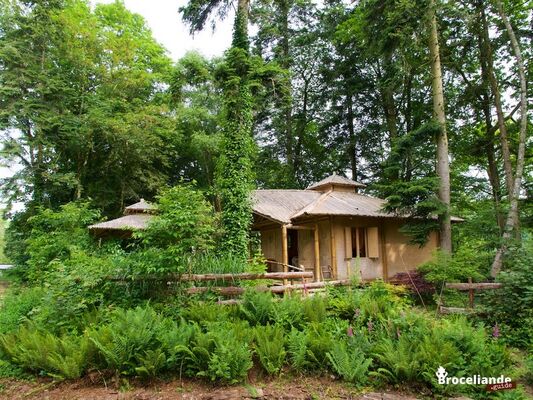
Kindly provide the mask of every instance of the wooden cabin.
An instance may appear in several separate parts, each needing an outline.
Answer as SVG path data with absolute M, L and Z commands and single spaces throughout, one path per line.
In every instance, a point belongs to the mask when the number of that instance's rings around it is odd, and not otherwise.
M 386 280 L 398 273 L 414 269 L 421 264 L 431 259 L 438 246 L 438 234 L 432 231 L 425 247 L 409 244 L 409 238 L 400 232 L 399 228 L 406 222 L 403 218 L 382 211 L 385 200 L 357 193 L 364 185 L 341 176 L 333 175 L 302 190 L 256 190 L 253 194 L 253 208 L 254 220 L 252 229 L 260 232 L 262 253 L 269 262 L 271 271 L 281 271 L 291 269 L 288 265 L 314 272 L 315 280 L 330 279 L 348 279 L 356 274 L 363 280 L 382 278 Z

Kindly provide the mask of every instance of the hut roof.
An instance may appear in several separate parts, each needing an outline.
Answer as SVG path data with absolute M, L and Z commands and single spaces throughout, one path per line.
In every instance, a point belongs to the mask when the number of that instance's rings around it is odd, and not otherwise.
M 141 197 L 140 201 L 125 208 L 125 210 L 124 214 L 128 214 L 149 213 L 155 213 L 156 209 L 156 206 L 152 204 L 147 202 L 143 199 Z
M 104 236 L 106 235 L 120 237 L 130 237 L 133 231 L 146 229 L 150 220 L 153 218 L 157 210 L 155 206 L 142 199 L 140 201 L 125 208 L 124 216 L 107 221 L 91 225 L 87 228 L 97 236 Z
M 89 228 L 92 231 L 128 231 L 143 229 L 147 228 L 149 221 L 155 216 L 151 214 L 130 214 L 112 220 L 90 225 Z
M 310 185 L 307 189 L 310 190 L 318 190 L 327 188 L 333 186 L 337 186 L 358 188 L 362 188 L 367 187 L 363 184 L 339 175 L 333 174 L 320 181 Z
M 254 213 L 260 216 L 281 224 L 288 224 L 304 216 L 357 216 L 391 218 L 402 218 L 398 214 L 383 212 L 385 200 L 349 191 L 343 190 L 346 186 L 359 187 L 364 185 L 336 175 L 334 175 L 315 184 L 304 190 L 257 190 L 253 192 L 252 204 Z M 452 217 L 452 221 L 457 222 L 462 221 L 462 218 Z M 318 190 L 329 185 L 329 189 L 323 192 Z M 342 186 L 342 189 L 336 190 L 335 186 Z

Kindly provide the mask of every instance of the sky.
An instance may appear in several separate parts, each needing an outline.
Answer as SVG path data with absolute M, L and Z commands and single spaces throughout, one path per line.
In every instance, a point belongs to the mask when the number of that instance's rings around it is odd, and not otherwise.
M 208 57 L 219 56 L 230 46 L 232 35 L 232 16 L 217 24 L 217 29 L 213 32 L 209 26 L 204 31 L 191 36 L 187 27 L 181 20 L 178 9 L 186 4 L 187 0 L 123 0 L 126 7 L 133 12 L 143 16 L 157 41 L 166 48 L 170 57 L 175 61 L 182 57 L 187 51 L 195 50 Z M 0 178 L 11 176 L 20 166 L 15 165 L 10 168 L 0 166 Z M 101 3 L 111 3 L 116 0 L 90 0 L 93 5 Z M 23 206 L 17 203 L 14 209 L 19 209 Z M 0 198 L 0 209 L 2 204 Z
M 188 27 L 182 22 L 178 11 L 179 7 L 184 6 L 188 0 L 123 0 L 126 7 L 131 11 L 142 15 L 151 29 L 156 40 L 168 50 L 172 59 L 176 60 L 183 56 L 187 51 L 196 50 L 208 57 L 221 55 L 230 46 L 232 33 L 232 17 L 230 16 L 221 23 L 217 24 L 217 30 L 213 33 L 210 27 L 192 37 L 189 33 Z M 92 0 L 92 4 L 105 3 L 111 3 L 115 0 Z

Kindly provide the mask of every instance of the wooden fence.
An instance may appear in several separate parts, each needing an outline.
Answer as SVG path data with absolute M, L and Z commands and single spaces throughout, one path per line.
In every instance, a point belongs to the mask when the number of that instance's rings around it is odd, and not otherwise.
M 439 313 L 444 314 L 449 314 L 460 313 L 464 314 L 468 313 L 473 312 L 474 308 L 474 295 L 476 290 L 486 290 L 497 289 L 502 287 L 502 283 L 493 283 L 489 282 L 477 283 L 473 283 L 470 277 L 468 283 L 445 283 L 443 288 L 450 289 L 454 289 L 462 291 L 469 291 L 469 308 L 450 307 L 446 307 L 439 303 L 438 309 Z

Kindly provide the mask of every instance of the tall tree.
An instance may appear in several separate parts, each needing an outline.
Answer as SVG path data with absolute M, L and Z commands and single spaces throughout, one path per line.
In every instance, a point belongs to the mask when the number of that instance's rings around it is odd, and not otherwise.
M 448 142 L 444 104 L 444 96 L 438 36 L 438 31 L 436 9 L 436 0 L 430 0 L 428 11 L 429 31 L 429 43 L 430 61 L 432 76 L 432 82 L 433 104 L 434 115 L 439 125 L 439 129 L 437 135 L 437 174 L 439 178 L 439 198 L 444 206 L 443 212 L 439 215 L 440 231 L 440 247 L 442 251 L 449 253 L 452 251 L 452 238 L 450 208 L 450 173 L 448 147 Z
M 514 54 L 519 77 L 520 87 L 519 91 L 521 118 L 520 123 L 518 153 L 516 163 L 516 170 L 509 193 L 509 199 L 510 205 L 504 231 L 503 238 L 504 242 L 497 252 L 491 268 L 491 275 L 496 276 L 501 268 L 503 255 L 506 250 L 507 242 L 512 235 L 513 230 L 518 230 L 519 226 L 519 213 L 518 206 L 525 160 L 525 152 L 527 132 L 527 91 L 525 66 L 523 61 L 521 48 L 509 19 L 500 0 L 495 0 L 497 10 L 502 19 L 511 43 L 512 50 Z M 502 149 L 504 147 L 502 142 Z

